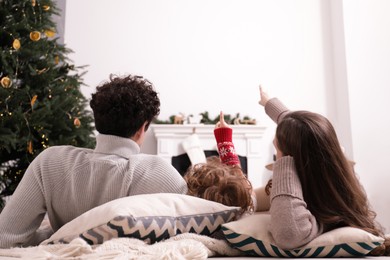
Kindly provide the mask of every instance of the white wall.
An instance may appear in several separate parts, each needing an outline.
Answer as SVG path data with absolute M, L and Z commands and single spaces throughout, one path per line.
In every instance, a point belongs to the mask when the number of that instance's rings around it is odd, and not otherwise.
M 188 115 L 208 111 L 212 117 L 217 116 L 220 110 L 233 115 L 239 112 L 241 116 L 247 115 L 258 120 L 259 124 L 269 126 L 268 137 L 264 142 L 264 162 L 270 162 L 273 151 L 271 141 L 274 131 L 274 125 L 265 115 L 258 103 L 258 85 L 260 81 L 272 95 L 280 96 L 292 109 L 305 108 L 327 114 L 325 79 L 332 76 L 326 73 L 324 60 L 327 56 L 322 31 L 321 1 L 308 0 L 299 1 L 217 0 L 163 0 L 113 0 L 108 5 L 106 1 L 86 1 L 67 0 L 65 42 L 74 52 L 73 59 L 78 65 L 89 64 L 88 71 L 84 81 L 91 87 L 83 89 L 88 98 L 95 86 L 107 78 L 110 73 L 122 74 L 133 73 L 144 75 L 154 83 L 160 94 L 162 104 L 160 119 L 168 119 L 171 115 L 182 112 Z M 142 149 L 147 152 L 155 152 L 153 140 L 149 140 Z M 259 174 L 265 171 L 259 164 Z
M 318 1 L 309 1 L 207 0 L 192 1 L 188 0 L 113 0 L 108 5 L 106 1 L 85 1 L 68 0 L 65 38 L 68 46 L 76 52 L 72 56 L 77 64 L 88 64 L 88 73 L 85 77 L 85 82 L 92 87 L 85 90 L 88 97 L 97 84 L 106 79 L 110 73 L 136 73 L 144 75 L 156 85 L 162 101 L 161 119 L 167 119 L 170 115 L 182 112 L 187 114 L 207 111 L 216 116 L 220 109 L 233 114 L 237 112 L 261 119 L 264 115 L 257 105 L 258 95 L 257 85 L 261 82 L 274 94 L 282 97 L 288 104 L 311 108 L 325 112 L 324 101 L 323 46 L 321 30 L 320 5 Z M 295 101 L 303 95 L 307 96 L 298 105 Z
M 383 224 L 390 230 L 389 210 L 384 206 L 389 204 L 385 194 L 379 197 L 379 193 L 388 194 L 386 185 L 382 180 L 386 178 L 389 167 L 383 162 L 390 144 L 389 138 L 376 132 L 389 129 L 389 121 L 384 113 L 385 98 L 389 96 L 385 86 L 390 80 L 385 77 L 385 69 L 389 67 L 389 34 L 385 31 L 389 21 L 384 10 L 389 11 L 389 5 L 386 1 L 368 0 L 352 1 L 326 0 L 180 0 L 113 0 L 109 2 L 98 0 L 67 0 L 65 42 L 74 52 L 71 56 L 76 65 L 89 65 L 84 80 L 90 87 L 82 89 L 88 98 L 96 85 L 107 78 L 110 73 L 120 74 L 133 73 L 143 75 L 154 83 L 162 102 L 160 118 L 165 120 L 176 113 L 195 114 L 207 111 L 214 117 L 222 110 L 230 114 L 249 115 L 268 128 L 262 144 L 264 164 L 272 160 L 272 142 L 275 126 L 266 116 L 258 104 L 258 84 L 262 83 L 271 95 L 278 96 L 292 109 L 306 109 L 326 115 L 334 124 L 348 155 L 357 162 L 357 170 L 361 177 Z M 143 147 L 143 152 L 156 153 L 156 144 L 151 132 Z M 260 164 L 258 173 L 264 176 L 264 183 L 270 174 Z M 367 111 L 361 99 L 372 104 Z M 355 2 L 361 7 L 356 12 Z M 372 164 L 375 160 L 375 171 Z M 383 102 L 374 103 L 378 99 Z
M 390 150 L 390 119 L 389 115 L 390 107 L 390 32 L 389 28 L 390 22 L 390 1 L 382 0 L 343 0 L 344 14 L 348 88 L 350 95 L 350 104 L 354 160 L 357 162 L 356 169 L 368 192 L 369 199 L 376 210 L 380 221 L 390 234 L 390 187 L 390 166 L 389 162 Z

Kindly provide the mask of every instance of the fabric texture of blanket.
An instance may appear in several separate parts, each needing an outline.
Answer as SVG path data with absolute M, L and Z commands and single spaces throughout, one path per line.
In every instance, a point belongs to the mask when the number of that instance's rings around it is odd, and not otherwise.
M 244 254 L 239 251 L 230 247 L 226 241 L 191 233 L 184 233 L 154 244 L 147 244 L 140 240 L 132 238 L 117 238 L 107 241 L 100 245 L 92 246 L 88 244 L 80 238 L 76 238 L 68 244 L 63 244 L 43 245 L 32 247 L 22 248 L 0 249 L 0 256 L 13 258 L 26 259 L 59 259 L 63 260 L 86 259 L 138 259 L 142 260 L 177 259 L 205 259 L 216 256 L 239 256 Z

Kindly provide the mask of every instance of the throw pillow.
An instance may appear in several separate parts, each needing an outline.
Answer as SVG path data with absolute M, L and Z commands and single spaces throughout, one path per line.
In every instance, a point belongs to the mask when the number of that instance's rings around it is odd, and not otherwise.
M 238 216 L 240 207 L 231 207 L 215 202 L 187 195 L 167 193 L 161 193 L 157 194 L 148 194 L 125 197 L 111 201 L 90 210 L 63 226 L 48 239 L 41 244 L 68 243 L 79 236 L 90 244 L 99 244 L 116 237 L 129 237 L 143 240 L 148 243 L 152 243 L 163 240 L 175 235 L 187 232 L 205 235 L 211 235 L 216 231 L 220 230 L 221 224 L 234 220 Z
M 255 214 L 222 225 L 222 231 L 225 237 L 232 246 L 244 252 L 249 255 L 255 256 L 278 257 L 334 257 L 358 257 L 366 255 L 372 250 L 383 243 L 385 239 L 373 235 L 361 229 L 350 227 L 343 227 L 322 234 L 303 247 L 292 250 L 283 250 L 276 245 L 271 235 L 268 231 L 268 227 L 270 222 L 270 214 Z

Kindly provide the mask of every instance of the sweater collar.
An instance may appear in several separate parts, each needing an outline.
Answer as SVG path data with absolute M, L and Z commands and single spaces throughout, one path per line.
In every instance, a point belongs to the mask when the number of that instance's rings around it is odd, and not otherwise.
M 140 153 L 140 148 L 138 144 L 129 138 L 126 138 L 112 135 L 98 134 L 96 137 L 96 147 L 94 151 L 98 153 L 109 154 L 114 154 L 125 158 L 129 158 L 130 155 Z

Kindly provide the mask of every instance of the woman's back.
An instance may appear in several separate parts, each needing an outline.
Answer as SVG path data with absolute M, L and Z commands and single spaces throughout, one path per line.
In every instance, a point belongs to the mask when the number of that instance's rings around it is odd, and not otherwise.
M 309 242 L 322 233 L 343 226 L 350 226 L 360 228 L 376 235 L 383 236 L 382 228 L 375 221 L 375 212 L 371 210 L 366 194 L 355 173 L 352 164 L 348 161 L 343 152 L 332 124 L 324 116 L 307 111 L 297 111 L 291 112 L 276 98 L 270 99 L 261 91 L 261 99 L 259 103 L 265 106 L 266 113 L 278 124 L 274 142 L 277 153 L 277 159 L 273 167 L 273 188 L 271 192 L 271 233 L 280 247 L 288 249 L 299 247 Z

